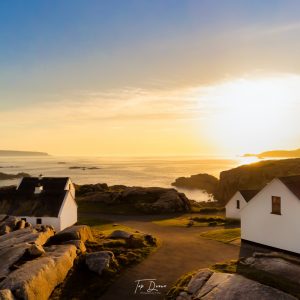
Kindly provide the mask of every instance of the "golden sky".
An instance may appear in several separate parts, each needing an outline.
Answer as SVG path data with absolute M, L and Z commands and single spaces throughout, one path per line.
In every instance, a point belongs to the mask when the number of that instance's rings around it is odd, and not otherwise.
M 170 0 L 162 1 L 91 1 L 89 7 L 80 1 L 34 1 L 15 4 L 5 1 L 0 4 L 0 149 L 45 151 L 55 155 L 118 155 L 122 156 L 171 155 L 236 155 L 274 149 L 291 149 L 300 147 L 298 119 L 300 112 L 300 24 L 299 20 L 300 6 L 298 0 L 270 1 L 202 1 L 190 0 L 174 2 Z

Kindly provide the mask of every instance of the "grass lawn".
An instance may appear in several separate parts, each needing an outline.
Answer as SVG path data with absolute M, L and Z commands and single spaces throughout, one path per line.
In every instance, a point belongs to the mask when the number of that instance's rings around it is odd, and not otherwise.
M 153 221 L 155 224 L 163 226 L 167 226 L 188 227 L 196 227 L 217 226 L 232 225 L 236 225 L 236 221 L 235 220 L 227 219 L 223 216 L 221 215 L 211 215 L 203 214 L 205 215 L 191 216 L 184 216 L 169 218 L 161 220 Z
M 215 240 L 225 243 L 231 243 L 235 241 L 236 240 L 240 239 L 240 233 L 241 235 L 240 228 L 231 228 L 229 229 L 223 229 L 213 230 L 201 233 L 201 236 L 208 239 Z

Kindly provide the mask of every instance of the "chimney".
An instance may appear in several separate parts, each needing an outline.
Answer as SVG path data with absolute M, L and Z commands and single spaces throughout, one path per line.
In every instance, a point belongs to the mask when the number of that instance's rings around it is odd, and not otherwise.
M 43 187 L 41 183 L 42 178 L 42 174 L 39 175 L 39 180 L 38 184 L 35 188 L 34 194 L 39 194 L 43 191 Z

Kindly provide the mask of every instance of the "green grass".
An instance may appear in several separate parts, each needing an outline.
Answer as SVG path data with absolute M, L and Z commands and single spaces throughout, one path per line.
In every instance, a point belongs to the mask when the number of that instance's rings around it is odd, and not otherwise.
M 227 220 L 222 216 L 208 215 L 203 215 L 201 216 L 197 216 L 193 217 L 187 216 L 182 216 L 174 218 L 170 218 L 161 220 L 153 221 L 155 224 L 163 226 L 187 227 L 196 227 L 217 226 L 222 226 L 226 224 Z
M 213 270 L 218 272 L 227 273 L 236 273 L 237 271 L 238 260 L 231 260 L 227 262 L 216 263 L 216 264 L 210 267 Z
M 215 240 L 225 243 L 230 243 L 240 238 L 240 228 L 231 228 L 229 229 L 223 229 L 213 230 L 201 233 L 201 236 L 208 239 Z

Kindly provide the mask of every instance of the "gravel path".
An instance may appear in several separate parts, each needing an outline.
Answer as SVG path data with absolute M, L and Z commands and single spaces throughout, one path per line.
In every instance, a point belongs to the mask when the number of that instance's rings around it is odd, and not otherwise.
M 161 240 L 162 244 L 157 250 L 141 263 L 125 270 L 118 279 L 114 282 L 106 293 L 100 298 L 104 300 L 126 300 L 142 299 L 149 300 L 164 299 L 164 295 L 176 280 L 183 274 L 200 268 L 207 267 L 215 263 L 230 259 L 235 259 L 239 257 L 240 247 L 205 239 L 198 236 L 201 232 L 213 229 L 210 227 L 196 227 L 192 228 L 174 227 L 169 227 L 157 225 L 151 222 L 154 219 L 163 218 L 163 216 L 127 216 L 105 215 L 96 215 L 103 219 L 108 219 L 113 221 L 153 235 Z M 154 294 L 148 295 L 139 293 L 139 291 L 135 292 L 137 284 L 136 280 L 142 279 L 155 279 L 156 285 L 166 286 L 166 288 L 157 288 L 161 294 Z M 139 282 L 145 286 L 140 291 L 145 291 L 150 284 L 149 281 Z

